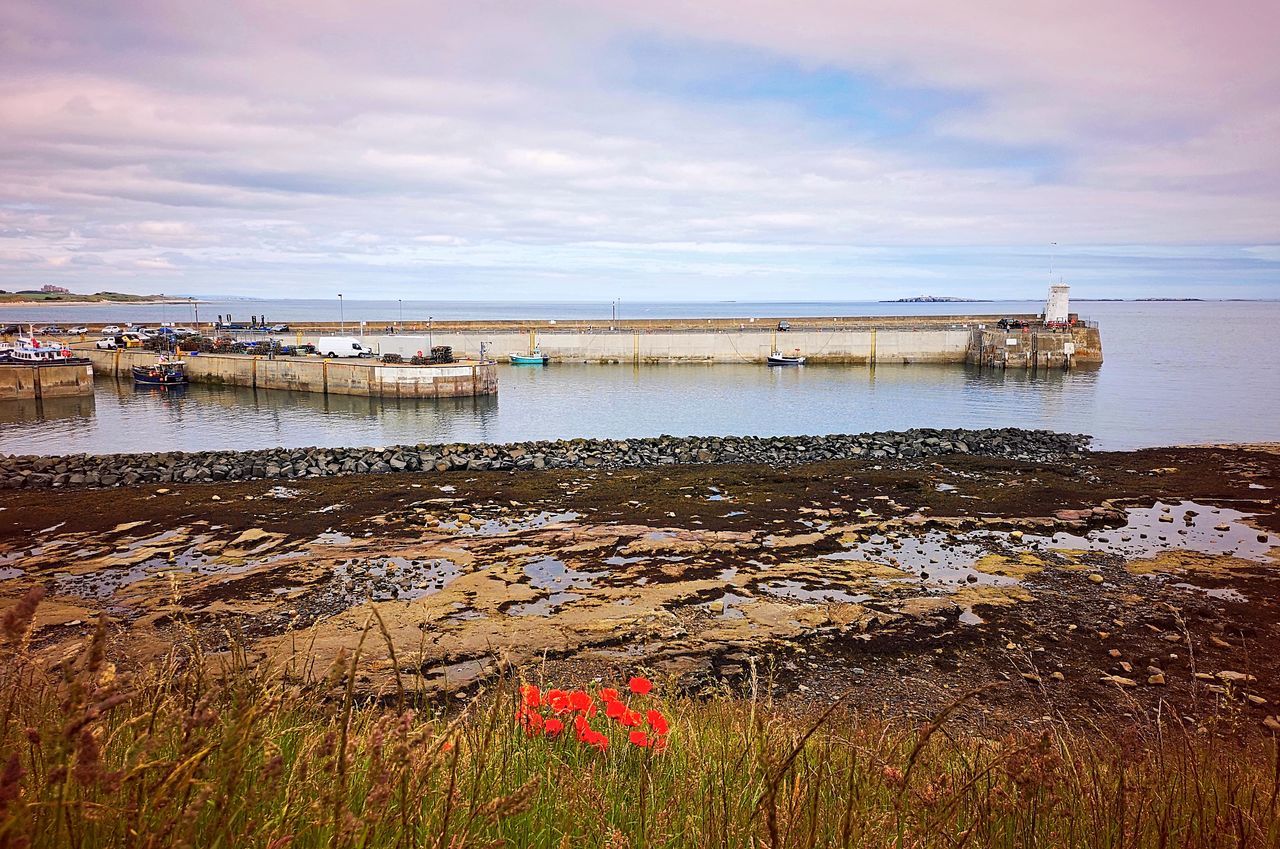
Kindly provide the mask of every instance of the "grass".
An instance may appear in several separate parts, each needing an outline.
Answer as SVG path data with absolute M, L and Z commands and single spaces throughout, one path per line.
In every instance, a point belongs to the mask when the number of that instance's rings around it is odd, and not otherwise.
M 213 663 L 193 644 L 178 646 L 166 662 L 126 675 L 111 665 L 105 621 L 79 653 L 51 669 L 39 666 L 25 644 L 38 593 L 8 612 L 0 630 L 0 753 L 0 847 L 485 847 L 961 847 L 1280 847 L 1280 772 L 1274 740 L 1231 745 L 1156 723 L 1112 736 L 1064 731 L 991 737 L 956 728 L 946 713 L 923 725 L 856 717 L 835 704 L 801 718 L 754 699 L 628 696 L 635 709 L 660 708 L 671 721 L 669 744 L 662 753 L 632 746 L 614 729 L 606 752 L 562 736 L 528 736 L 517 720 L 517 682 L 506 678 L 468 708 L 448 714 L 416 709 L 402 690 L 377 703 L 355 698 L 361 648 L 306 683 L 249 664 L 236 652 L 230 662 Z M 361 641 L 379 633 L 372 622 Z

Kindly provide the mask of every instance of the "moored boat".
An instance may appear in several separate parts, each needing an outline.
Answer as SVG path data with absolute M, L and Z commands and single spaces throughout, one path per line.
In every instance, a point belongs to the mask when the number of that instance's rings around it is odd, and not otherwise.
M 511 364 L 520 365 L 546 365 L 549 361 L 549 356 L 542 354 L 536 347 L 530 354 L 511 353 L 509 354 Z
M 32 336 L 18 337 L 15 344 L 0 343 L 0 362 L 24 364 L 34 364 L 68 362 L 77 359 L 71 349 L 57 341 L 44 341 L 36 339 Z
M 779 366 L 802 365 L 805 361 L 805 357 L 800 355 L 786 355 L 774 350 L 769 354 L 767 360 L 767 365 L 772 366 Z
M 162 358 L 152 364 L 140 366 L 132 366 L 131 370 L 135 384 L 149 386 L 185 386 L 188 382 L 185 365 L 182 361 L 170 360 Z

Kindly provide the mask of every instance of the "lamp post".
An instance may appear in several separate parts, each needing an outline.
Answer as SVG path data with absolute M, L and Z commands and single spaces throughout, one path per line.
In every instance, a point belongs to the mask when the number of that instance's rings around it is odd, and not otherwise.
M 403 300 L 398 298 L 399 308 L 399 331 L 403 333 Z
M 429 315 L 428 322 L 428 353 L 430 353 L 430 349 L 433 347 L 432 340 L 433 318 Z
M 340 314 L 340 335 L 345 335 L 345 325 L 343 307 L 343 296 L 340 292 L 338 295 Z

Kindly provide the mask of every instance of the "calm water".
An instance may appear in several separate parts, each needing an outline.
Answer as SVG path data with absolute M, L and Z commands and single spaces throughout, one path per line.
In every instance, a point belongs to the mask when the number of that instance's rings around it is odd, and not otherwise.
M 131 384 L 99 379 L 95 397 L 46 403 L 0 402 L 0 450 L 9 453 L 59 453 L 265 447 L 279 445 L 364 445 L 448 441 L 506 441 L 593 436 L 621 437 L 662 434 L 779 434 L 845 432 L 927 426 L 983 427 L 1013 425 L 1092 433 L 1099 448 L 1123 448 L 1188 442 L 1280 440 L 1280 303 L 1079 303 L 1081 314 L 1101 321 L 1106 361 L 1100 369 L 1032 376 L 1020 370 L 980 372 L 960 366 L 810 366 L 788 369 L 735 365 L 501 367 L 499 397 L 409 402 L 195 386 L 178 395 L 135 390 Z M 667 305 L 649 305 L 654 315 L 779 315 L 1035 311 L 1039 304 L 954 305 L 776 304 Z M 455 317 L 578 317 L 602 310 L 602 306 L 490 305 L 488 313 L 460 308 Z M 311 302 L 298 302 L 297 313 L 253 302 L 269 319 L 298 320 Z M 96 320 L 85 308 L 57 307 L 59 322 Z M 384 303 L 369 319 L 395 318 Z

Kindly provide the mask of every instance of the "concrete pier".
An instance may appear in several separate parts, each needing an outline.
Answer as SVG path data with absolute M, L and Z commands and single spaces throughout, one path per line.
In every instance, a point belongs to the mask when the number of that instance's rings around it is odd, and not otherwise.
M 497 393 L 497 370 L 492 362 L 461 362 L 450 364 L 418 366 L 382 363 L 365 359 L 324 359 L 317 357 L 268 357 L 239 355 L 200 354 L 183 356 L 189 380 L 193 382 L 329 394 L 396 398 L 443 398 L 485 395 Z M 153 363 L 157 355 L 153 352 L 134 350 L 88 350 L 78 351 L 91 359 L 98 374 L 130 378 L 131 366 Z
M 763 363 L 772 351 L 804 355 L 810 363 L 848 364 L 977 363 L 1000 366 L 1037 364 L 1046 367 L 1064 365 L 1064 351 L 1073 350 L 1072 365 L 1098 364 L 1103 360 L 1098 327 L 1079 324 L 1070 328 L 1046 327 L 1033 316 L 1020 317 L 1032 327 L 1007 331 L 996 328 L 993 317 L 943 316 L 918 318 L 792 319 L 790 331 L 778 331 L 776 320 L 664 320 L 652 322 L 630 322 L 613 327 L 576 323 L 555 324 L 510 322 L 441 324 L 427 333 L 365 335 L 365 342 L 381 353 L 396 353 L 408 356 L 436 345 L 450 345 L 458 355 L 477 356 L 483 342 L 488 356 L 504 361 L 510 352 L 527 353 L 536 348 L 556 362 L 657 364 L 662 363 Z M 300 341 L 314 341 L 315 336 L 303 333 Z M 1017 346 L 1007 344 L 1009 337 L 1018 339 Z
M 82 359 L 73 362 L 63 363 L 0 363 L 0 401 L 15 400 L 38 400 L 93 395 L 93 367 Z

